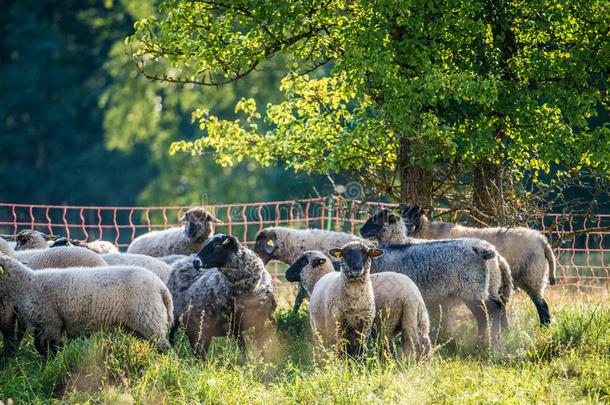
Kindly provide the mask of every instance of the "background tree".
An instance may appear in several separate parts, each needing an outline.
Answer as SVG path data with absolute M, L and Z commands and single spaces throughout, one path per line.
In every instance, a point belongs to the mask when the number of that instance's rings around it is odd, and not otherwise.
M 280 54 L 295 60 L 281 84 L 286 100 L 269 105 L 260 113 L 253 99 L 244 99 L 235 106 L 241 117 L 227 121 L 202 108 L 195 115 L 205 133 L 199 140 L 176 142 L 171 149 L 206 154 L 211 146 L 219 163 L 228 166 L 249 155 L 265 166 L 279 161 L 304 172 L 351 172 L 378 194 L 425 204 L 445 198 L 451 203 L 468 205 L 478 221 L 489 223 L 494 217 L 503 223 L 507 208 L 527 209 L 533 195 L 553 196 L 585 177 L 604 181 L 608 172 L 609 143 L 608 110 L 608 8 L 596 0 L 580 4 L 564 1 L 513 2 L 492 0 L 469 2 L 389 1 L 310 1 L 304 2 L 212 1 L 183 2 L 174 0 L 163 3 L 159 16 L 139 20 L 132 41 L 137 68 L 150 79 L 214 87 L 232 83 L 262 68 L 264 62 Z M 312 77 L 308 74 L 329 62 L 333 67 L 328 77 Z M 592 125 L 598 113 L 605 118 Z

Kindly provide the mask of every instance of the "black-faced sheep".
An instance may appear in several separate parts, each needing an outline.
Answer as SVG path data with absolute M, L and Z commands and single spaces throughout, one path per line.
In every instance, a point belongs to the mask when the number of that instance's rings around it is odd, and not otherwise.
M 203 207 L 194 207 L 187 211 L 180 220 L 185 222 L 184 227 L 176 227 L 161 231 L 155 231 L 147 233 L 136 238 L 130 245 L 127 250 L 128 253 L 134 253 L 143 254 L 155 257 L 162 257 L 177 254 L 188 255 L 196 253 L 200 250 L 212 234 L 212 223 L 222 223 L 218 219 L 213 216 Z
M 429 310 L 435 309 L 440 305 L 447 305 L 456 298 L 462 300 L 473 313 L 477 321 L 480 339 L 483 340 L 487 334 L 487 319 L 486 312 L 490 314 L 492 321 L 492 339 L 496 338 L 500 330 L 504 313 L 504 304 L 500 299 L 489 294 L 489 274 L 494 262 L 490 260 L 496 257 L 496 250 L 488 244 L 474 244 L 463 240 L 429 241 L 424 242 L 410 238 L 406 244 L 396 245 L 383 245 L 383 249 L 386 253 L 378 259 L 373 261 L 373 272 L 395 271 L 409 276 L 419 288 Z M 375 237 L 379 228 L 383 227 L 384 221 L 379 222 L 369 219 L 360 230 L 362 236 Z
M 257 233 L 255 241 L 254 251 L 259 255 L 265 264 L 272 260 L 278 260 L 290 265 L 297 259 L 302 252 L 309 250 L 327 251 L 332 248 L 338 248 L 352 241 L 357 241 L 372 246 L 370 242 L 354 235 L 343 232 L 339 232 L 316 229 L 310 229 L 302 230 L 283 227 L 272 227 L 263 229 Z M 292 311 L 297 312 L 303 300 L 307 297 L 307 292 L 300 283 L 299 289 Z
M 64 237 L 56 238 L 50 247 L 67 246 L 78 246 L 87 248 L 92 251 L 99 254 L 114 253 L 119 253 L 118 249 L 115 245 L 110 242 L 102 240 L 97 240 L 89 242 L 84 241 L 75 239 L 71 239 Z
M 408 235 L 425 239 L 450 239 L 467 237 L 483 239 L 493 244 L 501 255 L 506 258 L 510 268 L 514 284 L 525 291 L 530 297 L 536 306 L 541 324 L 549 324 L 551 320 L 548 305 L 544 297 L 544 291 L 548 279 L 551 285 L 555 284 L 555 256 L 546 238 L 538 231 L 522 227 L 508 228 L 503 227 L 487 228 L 475 228 L 462 226 L 458 224 L 443 222 L 429 221 L 424 212 L 423 208 L 414 204 L 404 204 L 399 209 L 405 221 Z
M 165 336 L 173 320 L 173 313 L 171 296 L 163 283 L 149 271 L 141 268 L 125 266 L 111 266 L 99 269 L 86 267 L 63 269 L 53 269 L 34 271 L 10 256 L 0 256 L 0 292 L 9 295 L 15 303 L 20 319 L 24 320 L 27 326 L 35 329 L 35 347 L 41 355 L 46 356 L 49 349 L 54 352 L 58 349 L 62 333 L 72 338 L 102 329 L 123 326 L 156 344 L 159 350 L 165 351 L 171 347 Z
M 485 303 L 487 307 L 494 307 L 499 300 L 505 305 L 512 294 L 513 288 L 512 279 L 509 266 L 505 259 L 496 251 L 495 247 L 488 242 L 475 238 L 460 238 L 459 241 L 470 245 L 481 251 L 495 252 L 489 260 L 488 265 L 490 272 L 489 290 L 490 302 Z M 384 208 L 369 218 L 361 228 L 360 233 L 374 238 L 381 244 L 413 244 L 430 242 L 428 240 L 411 238 L 407 236 L 404 220 L 399 213 Z M 478 323 L 480 332 L 486 330 L 487 325 L 485 313 L 486 308 L 470 305 Z M 499 332 L 501 327 L 507 328 L 508 324 L 505 309 L 503 305 L 499 324 L 493 324 L 494 337 Z M 445 310 L 453 306 L 446 302 Z
M 162 261 L 150 256 L 138 254 L 122 253 L 110 253 L 100 255 L 108 265 L 128 265 L 141 267 L 150 271 L 160 278 L 165 284 L 172 270 L 170 266 Z
M 175 263 L 167 285 L 175 297 L 177 321 L 181 317 L 183 328 L 193 348 L 204 357 L 213 336 L 234 336 L 238 338 L 239 346 L 244 349 L 243 333 L 251 329 L 255 340 L 263 333 L 264 323 L 269 320 L 273 321 L 276 304 L 273 294 L 272 280 L 259 257 L 250 250 L 239 244 L 236 238 L 221 234 L 210 239 L 197 255 L 193 259 L 186 258 Z M 171 335 L 172 339 L 178 325 L 176 322 Z
M 381 336 L 384 348 L 395 354 L 394 345 L 394 337 L 400 335 L 403 355 L 410 354 L 416 357 L 429 354 L 431 347 L 429 336 L 429 321 L 426 306 L 416 285 L 406 276 L 402 274 L 387 272 L 370 275 L 371 282 L 375 298 L 375 315 L 374 322 L 376 334 Z M 288 268 L 285 275 L 288 281 L 301 282 L 311 296 L 318 280 L 328 273 L 332 273 L 335 269 L 329 258 L 320 251 L 307 251 L 302 253 L 294 264 Z
M 331 249 L 329 253 L 340 259 L 340 271 L 326 274 L 318 280 L 312 293 L 309 307 L 311 327 L 315 343 L 319 340 L 323 347 L 330 348 L 340 344 L 339 349 L 353 356 L 361 355 L 372 326 L 375 315 L 375 299 L 369 274 L 371 266 L 371 258 L 380 256 L 383 252 L 378 249 L 369 247 L 359 242 L 351 242 L 340 248 Z M 347 342 L 344 347 L 343 341 Z

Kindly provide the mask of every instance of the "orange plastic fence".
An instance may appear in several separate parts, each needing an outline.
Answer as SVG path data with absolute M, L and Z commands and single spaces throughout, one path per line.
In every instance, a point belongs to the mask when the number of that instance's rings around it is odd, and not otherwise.
M 13 234 L 23 229 L 34 229 L 49 233 L 85 240 L 103 239 L 112 242 L 124 250 L 134 238 L 146 232 L 177 226 L 179 218 L 188 207 L 106 207 L 35 205 L 0 203 L 0 232 Z M 317 228 L 355 233 L 371 212 L 389 204 L 355 201 L 332 196 L 328 197 L 301 200 L 237 204 L 220 204 L 205 207 L 225 223 L 217 225 L 215 231 L 234 235 L 251 248 L 257 231 L 269 226 L 287 226 L 299 228 Z M 574 286 L 578 288 L 606 288 L 610 279 L 610 232 L 602 230 L 610 224 L 610 215 L 599 215 L 587 218 L 557 214 L 546 214 L 536 222 L 528 225 L 544 232 L 551 242 L 566 237 L 554 250 L 557 258 L 557 276 L 561 287 Z M 283 266 L 272 262 L 268 267 L 278 287 L 289 287 L 283 278 Z M 603 229 L 579 235 L 577 231 L 591 228 Z

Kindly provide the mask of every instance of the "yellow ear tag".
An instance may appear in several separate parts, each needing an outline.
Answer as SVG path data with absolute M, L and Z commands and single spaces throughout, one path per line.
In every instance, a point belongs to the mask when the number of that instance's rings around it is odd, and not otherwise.
M 395 208 L 395 210 L 394 208 L 392 212 L 395 214 L 398 214 L 399 213 L 398 208 Z
M 73 244 L 72 243 L 68 241 L 66 244 L 66 246 L 73 246 Z
M 341 252 L 339 251 L 335 252 L 334 254 L 336 258 L 340 258 L 341 256 Z
M 4 269 L 0 264 L 0 275 L 3 275 L 4 273 Z
M 267 245 L 272 247 L 274 246 L 273 241 L 272 239 L 269 239 L 267 243 Z
M 223 241 L 222 245 L 226 245 L 230 243 L 230 239 L 225 239 L 227 240 Z

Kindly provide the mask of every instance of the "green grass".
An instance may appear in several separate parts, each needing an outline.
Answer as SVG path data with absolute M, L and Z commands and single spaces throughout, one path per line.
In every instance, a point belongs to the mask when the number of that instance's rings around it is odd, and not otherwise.
M 432 360 L 426 363 L 407 361 L 397 362 L 372 356 L 361 362 L 330 357 L 314 358 L 308 338 L 306 307 L 296 316 L 288 313 L 289 303 L 284 301 L 278 314 L 278 330 L 264 356 L 252 352 L 242 355 L 231 341 L 219 339 L 214 343 L 208 360 L 204 362 L 191 354 L 186 340 L 181 337 L 174 352 L 161 355 L 144 342 L 127 333 L 99 333 L 89 338 L 69 340 L 56 357 L 43 362 L 33 349 L 32 338 L 28 337 L 15 357 L 0 366 L 0 400 L 11 398 L 17 403 L 210 403 L 419 403 L 589 403 L 610 402 L 610 310 L 606 293 L 604 297 L 589 296 L 576 302 L 573 297 L 550 305 L 555 321 L 549 328 L 540 331 L 533 305 L 519 293 L 509 309 L 511 328 L 503 334 L 501 342 L 491 350 L 479 350 L 470 337 L 475 334 L 474 323 L 466 319 L 454 321 L 454 338 L 434 332 L 435 351 Z

